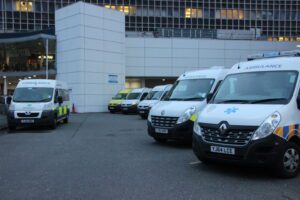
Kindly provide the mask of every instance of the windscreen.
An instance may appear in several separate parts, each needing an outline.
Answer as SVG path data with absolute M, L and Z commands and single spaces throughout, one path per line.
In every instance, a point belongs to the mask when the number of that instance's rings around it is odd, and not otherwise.
M 159 100 L 163 92 L 164 91 L 151 91 L 147 96 L 145 99 L 146 100 Z
M 49 102 L 52 100 L 53 94 L 53 88 L 34 87 L 27 87 L 25 88 L 16 88 L 16 89 L 13 96 L 13 101 L 16 102 Z
M 248 73 L 234 74 L 227 76 L 217 93 L 212 102 L 213 103 L 246 103 L 252 104 L 256 103 L 267 104 L 284 104 L 288 103 L 293 94 L 296 82 L 297 82 L 298 72 L 294 71 L 273 71 L 271 72 L 254 72 Z
M 112 98 L 112 99 L 117 100 L 121 100 L 126 99 L 126 98 L 128 94 L 126 93 L 118 93 L 117 95 Z
M 185 80 L 180 80 L 176 82 L 164 100 L 168 100 L 187 101 L 200 101 L 204 100 L 206 96 L 210 91 L 213 85 L 215 80 L 213 79 L 187 79 Z
M 141 94 L 142 93 L 130 93 L 127 97 L 126 99 L 130 100 L 139 99 L 139 98 Z

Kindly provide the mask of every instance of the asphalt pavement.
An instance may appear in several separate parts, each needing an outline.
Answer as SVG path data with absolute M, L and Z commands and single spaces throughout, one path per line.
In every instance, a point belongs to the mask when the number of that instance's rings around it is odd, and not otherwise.
M 62 124 L 55 130 L 50 130 L 38 128 L 23 129 L 12 133 L 5 131 L 0 131 L 0 200 L 42 200 L 46 199 L 53 200 L 67 199 L 74 200 L 112 200 L 127 199 L 147 200 L 170 199 L 174 200 L 201 199 L 273 199 L 300 200 L 300 176 L 293 179 L 280 179 L 268 170 L 249 167 L 243 167 L 228 165 L 212 164 L 206 165 L 198 162 L 190 147 L 176 142 L 171 142 L 165 145 L 159 144 L 147 135 L 146 122 L 135 115 L 107 114 L 80 114 L 72 115 L 69 124 Z

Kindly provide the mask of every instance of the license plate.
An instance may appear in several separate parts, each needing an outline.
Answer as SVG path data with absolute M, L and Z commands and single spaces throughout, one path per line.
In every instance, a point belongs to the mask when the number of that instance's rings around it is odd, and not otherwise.
M 142 114 L 146 112 L 144 111 L 140 111 L 141 114 L 142 112 Z
M 22 122 L 20 123 L 34 123 L 34 120 L 30 119 L 25 119 L 20 121 Z
M 114 107 L 110 107 L 110 109 L 114 109 Z
M 128 110 L 128 108 L 123 108 L 123 110 Z
M 235 148 L 224 147 L 218 146 L 211 146 L 210 148 L 211 152 L 225 154 L 231 155 L 235 155 Z
M 167 134 L 168 134 L 168 129 L 162 129 L 156 128 L 155 131 L 156 133 Z

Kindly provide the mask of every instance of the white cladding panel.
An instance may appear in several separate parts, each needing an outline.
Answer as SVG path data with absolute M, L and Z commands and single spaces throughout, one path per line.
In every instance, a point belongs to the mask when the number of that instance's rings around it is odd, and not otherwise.
M 72 90 L 71 94 L 71 98 L 75 106 L 75 111 L 80 112 L 106 112 L 109 99 L 125 86 L 125 17 L 123 13 L 82 2 L 79 2 L 63 8 L 56 11 L 55 17 L 57 42 L 57 79 L 66 81 Z
M 296 49 L 297 42 L 275 42 L 261 41 L 239 40 L 223 40 L 201 39 L 175 38 L 136 38 L 128 37 L 125 42 L 126 46 L 125 56 L 126 60 L 126 76 L 135 77 L 148 77 L 150 76 L 159 77 L 163 76 L 176 77 L 187 71 L 210 67 L 216 65 L 228 67 L 228 68 L 241 61 L 245 61 L 248 55 L 271 51 L 277 51 L 292 50 Z

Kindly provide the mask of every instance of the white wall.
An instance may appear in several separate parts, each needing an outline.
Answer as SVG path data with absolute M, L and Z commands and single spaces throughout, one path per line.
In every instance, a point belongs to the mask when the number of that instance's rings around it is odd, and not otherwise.
M 72 90 L 72 98 L 77 112 L 100 112 L 107 111 L 107 104 L 111 97 L 117 93 L 117 91 L 125 87 L 125 55 L 124 51 L 125 33 L 125 17 L 123 13 L 90 4 L 79 2 L 63 8 L 56 11 L 55 18 L 57 42 L 57 79 L 68 83 Z M 117 75 L 118 83 L 109 83 L 109 75 Z
M 217 65 L 220 66 L 230 67 L 234 64 L 240 61 L 246 60 L 248 55 L 270 51 L 295 50 L 298 43 L 292 42 L 276 42 L 260 41 L 226 40 L 193 39 L 170 38 L 126 38 L 126 76 L 135 77 L 145 77 L 149 76 L 154 77 L 167 77 L 178 76 L 184 72 Z

